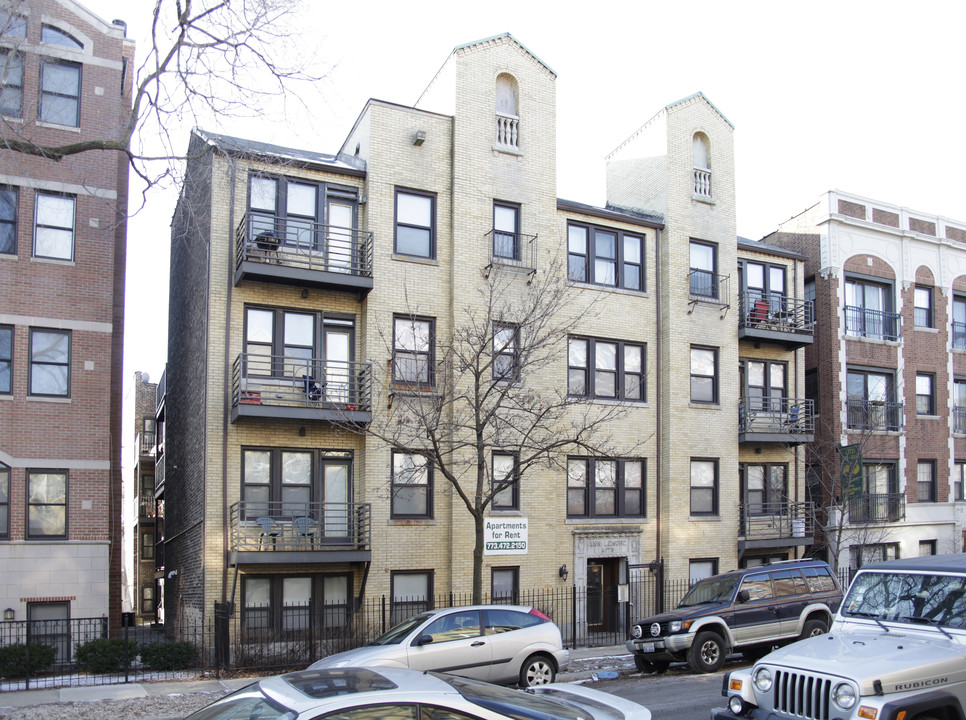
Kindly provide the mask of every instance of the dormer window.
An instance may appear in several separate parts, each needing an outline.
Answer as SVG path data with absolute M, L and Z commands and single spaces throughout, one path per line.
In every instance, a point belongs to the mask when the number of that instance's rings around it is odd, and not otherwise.
M 704 133 L 698 132 L 693 137 L 693 155 L 694 181 L 693 188 L 695 196 L 703 198 L 712 198 L 711 179 L 710 146 L 708 138 Z
M 44 24 L 41 29 L 41 42 L 57 45 L 77 50 L 83 50 L 83 43 L 68 33 L 55 27 Z
M 518 108 L 518 86 L 514 77 L 504 73 L 498 76 L 496 82 L 496 108 L 497 130 L 497 145 L 513 148 L 518 148 L 518 125 L 519 121 Z

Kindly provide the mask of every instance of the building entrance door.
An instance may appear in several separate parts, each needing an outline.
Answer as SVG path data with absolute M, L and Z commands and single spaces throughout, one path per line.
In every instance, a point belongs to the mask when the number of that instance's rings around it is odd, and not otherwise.
M 617 619 L 617 586 L 619 578 L 619 570 L 620 558 L 599 558 L 587 560 L 587 619 L 589 632 L 608 632 L 614 630 Z

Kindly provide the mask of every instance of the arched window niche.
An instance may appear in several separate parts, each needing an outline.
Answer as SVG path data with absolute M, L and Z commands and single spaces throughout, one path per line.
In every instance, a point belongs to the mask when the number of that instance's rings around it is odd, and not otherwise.
M 702 132 L 696 132 L 693 137 L 693 153 L 694 195 L 703 198 L 711 198 L 712 193 L 711 176 L 710 143 L 707 135 Z
M 497 131 L 497 145 L 513 148 L 518 148 L 519 115 L 518 110 L 518 84 L 515 78 L 509 74 L 501 73 L 496 77 L 496 109 Z

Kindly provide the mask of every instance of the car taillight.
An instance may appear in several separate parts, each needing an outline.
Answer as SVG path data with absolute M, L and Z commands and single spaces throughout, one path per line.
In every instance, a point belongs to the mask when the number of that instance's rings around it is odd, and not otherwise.
M 546 621 L 550 621 L 549 617 L 540 611 L 533 607 L 529 612 L 529 614 L 540 618 Z

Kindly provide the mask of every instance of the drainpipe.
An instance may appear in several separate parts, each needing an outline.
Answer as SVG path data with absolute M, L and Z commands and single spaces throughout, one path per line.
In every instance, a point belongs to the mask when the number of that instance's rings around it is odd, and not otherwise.
M 226 313 L 224 327 L 224 367 L 223 392 L 224 404 L 222 422 L 222 470 L 221 474 L 222 506 L 222 537 L 223 549 L 221 601 L 226 602 L 228 578 L 229 538 L 228 483 L 227 469 L 228 461 L 228 420 L 231 410 L 231 359 L 229 355 L 230 341 L 233 276 L 232 267 L 233 257 L 233 225 L 235 217 L 235 195 L 236 165 L 227 153 L 222 153 L 230 168 L 228 237 L 227 249 L 228 259 Z M 231 599 L 234 603 L 234 585 Z
M 655 373 L 657 383 L 655 395 L 656 438 L 655 469 L 655 560 L 661 557 L 662 527 L 662 458 L 663 440 L 662 409 L 661 372 L 662 342 L 663 335 L 661 318 L 662 298 L 660 252 L 661 230 L 656 228 L 655 233 L 654 253 L 655 259 L 655 287 L 657 330 L 656 334 Z M 663 569 L 661 581 L 663 584 Z

